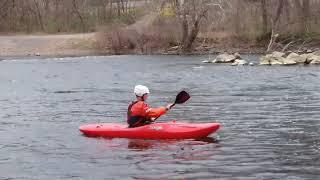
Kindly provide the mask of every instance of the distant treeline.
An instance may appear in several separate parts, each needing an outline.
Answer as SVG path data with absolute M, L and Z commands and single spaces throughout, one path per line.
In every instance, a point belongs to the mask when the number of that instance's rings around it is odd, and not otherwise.
M 98 26 L 107 24 L 113 21 L 121 21 L 129 23 L 135 21 L 135 16 L 139 14 L 138 9 L 132 7 L 141 4 L 140 1 L 120 0 L 0 0 L 0 32 L 46 32 L 50 33 L 67 32 L 86 32 L 95 31 Z

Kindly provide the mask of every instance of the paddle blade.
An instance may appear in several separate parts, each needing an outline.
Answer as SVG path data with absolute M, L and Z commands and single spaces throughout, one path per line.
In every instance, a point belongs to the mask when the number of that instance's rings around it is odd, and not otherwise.
M 181 91 L 176 97 L 175 103 L 173 104 L 181 104 L 187 101 L 190 97 L 190 95 L 185 91 Z

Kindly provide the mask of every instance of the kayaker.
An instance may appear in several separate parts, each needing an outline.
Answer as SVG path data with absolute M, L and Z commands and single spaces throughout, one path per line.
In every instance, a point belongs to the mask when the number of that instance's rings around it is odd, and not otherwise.
M 146 102 L 147 99 L 150 92 L 149 91 L 148 87 L 141 85 L 136 85 L 134 89 L 134 93 L 136 96 L 136 101 L 134 101 L 129 105 L 127 115 L 127 122 L 130 128 L 131 127 L 136 127 L 144 125 L 149 124 L 154 121 L 152 119 L 160 116 L 166 113 L 170 108 L 172 104 L 168 104 L 166 107 L 150 108 Z

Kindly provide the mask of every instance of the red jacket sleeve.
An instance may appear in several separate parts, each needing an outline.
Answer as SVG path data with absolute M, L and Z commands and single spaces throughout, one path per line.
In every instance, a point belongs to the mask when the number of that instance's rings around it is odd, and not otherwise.
M 165 107 L 159 107 L 157 108 L 150 108 L 146 110 L 146 116 L 149 117 L 154 117 L 152 118 L 158 117 L 166 113 L 167 111 Z
M 145 102 L 141 101 L 136 104 L 133 109 L 133 113 L 134 115 L 138 115 L 146 117 L 154 118 L 162 115 L 166 113 L 167 111 L 165 107 L 151 108 Z

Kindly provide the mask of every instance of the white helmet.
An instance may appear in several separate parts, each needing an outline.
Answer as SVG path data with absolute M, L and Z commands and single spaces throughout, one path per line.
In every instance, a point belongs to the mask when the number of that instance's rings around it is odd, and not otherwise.
M 134 89 L 134 94 L 137 96 L 141 97 L 145 94 L 149 94 L 150 93 L 148 87 L 141 85 L 136 85 Z

